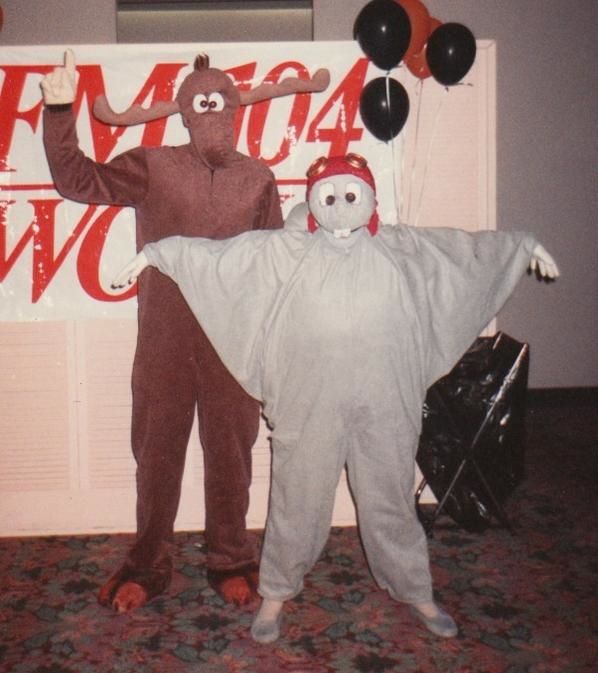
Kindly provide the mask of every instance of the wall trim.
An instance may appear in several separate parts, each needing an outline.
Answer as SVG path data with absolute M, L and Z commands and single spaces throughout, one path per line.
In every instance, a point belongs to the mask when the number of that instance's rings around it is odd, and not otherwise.
M 561 387 L 557 388 L 545 388 L 529 389 L 527 396 L 528 406 L 533 407 L 562 406 L 595 406 L 598 410 L 598 387 Z

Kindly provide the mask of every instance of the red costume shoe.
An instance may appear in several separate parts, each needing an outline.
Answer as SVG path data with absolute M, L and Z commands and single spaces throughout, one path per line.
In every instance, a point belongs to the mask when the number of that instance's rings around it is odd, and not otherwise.
M 207 569 L 207 579 L 210 586 L 221 596 L 224 601 L 240 606 L 249 604 L 258 598 L 257 589 L 259 581 L 259 570 L 257 564 L 253 563 L 238 568 L 227 570 L 221 570 Z

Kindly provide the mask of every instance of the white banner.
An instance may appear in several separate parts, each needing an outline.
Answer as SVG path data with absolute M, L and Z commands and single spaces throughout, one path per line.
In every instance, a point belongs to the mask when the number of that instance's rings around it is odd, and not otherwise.
M 208 52 L 212 66 L 227 71 L 240 86 L 257 85 L 264 79 L 311 74 L 323 66 L 331 71 L 331 84 L 325 92 L 304 96 L 291 96 L 240 109 L 237 150 L 261 159 L 272 168 L 277 178 L 284 214 L 305 197 L 305 171 L 316 157 L 356 152 L 367 158 L 376 177 L 381 219 L 385 222 L 396 222 L 395 190 L 399 148 L 394 143 L 384 144 L 365 130 L 359 114 L 359 98 L 365 82 L 383 74 L 368 62 L 355 42 L 276 43 L 133 45 L 91 45 L 74 47 L 79 77 L 75 109 L 81 149 L 92 159 L 104 163 L 123 151 L 141 145 L 181 145 L 190 140 L 178 114 L 161 122 L 131 128 L 109 127 L 94 119 L 90 110 L 95 97 L 104 92 L 115 110 L 124 110 L 134 101 L 145 105 L 157 99 L 172 99 L 199 51 Z M 134 213 L 131 209 L 80 204 L 63 199 L 54 188 L 43 149 L 41 115 L 43 106 L 39 84 L 43 76 L 64 59 L 61 47 L 0 48 L 0 320 L 5 321 L 135 317 L 136 303 L 132 292 L 111 291 L 110 280 L 135 253 Z

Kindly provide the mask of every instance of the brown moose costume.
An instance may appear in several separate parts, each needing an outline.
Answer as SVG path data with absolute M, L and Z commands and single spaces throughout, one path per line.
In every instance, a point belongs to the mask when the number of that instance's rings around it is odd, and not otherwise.
M 174 523 L 179 501 L 186 449 L 197 407 L 200 437 L 204 452 L 207 560 L 208 580 L 228 600 L 243 604 L 253 596 L 257 579 L 257 550 L 245 526 L 251 476 L 251 452 L 259 427 L 259 403 L 247 395 L 224 367 L 173 281 L 154 269 L 139 283 L 138 302 L 139 331 L 133 370 L 132 448 L 137 464 L 137 538 L 124 564 L 100 591 L 99 601 L 123 612 L 134 608 L 167 589 L 172 573 L 171 549 Z M 44 145 L 56 188 L 64 197 L 81 202 L 135 207 L 137 248 L 168 236 L 183 235 L 222 239 L 250 230 L 279 228 L 282 224 L 280 201 L 273 174 L 265 165 L 234 150 L 233 121 L 239 105 L 300 90 L 311 90 L 311 80 L 300 80 L 300 86 L 264 85 L 269 90 L 243 101 L 228 75 L 209 66 L 206 56 L 196 60 L 194 71 L 183 82 L 168 114 L 180 111 L 192 141 L 184 146 L 132 149 L 101 165 L 91 160 L 79 148 L 71 105 L 58 104 L 48 93 L 55 82 L 42 82 L 46 107 L 44 114 Z M 124 124 L 144 122 L 136 109 L 132 119 L 108 111 L 103 119 Z M 65 72 L 75 87 L 74 59 L 55 71 L 62 87 Z M 241 593 L 227 593 L 225 586 L 230 579 L 244 581 Z

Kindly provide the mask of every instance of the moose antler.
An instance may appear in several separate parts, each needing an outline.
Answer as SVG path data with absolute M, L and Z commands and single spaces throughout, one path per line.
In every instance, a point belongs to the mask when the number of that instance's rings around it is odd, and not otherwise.
M 157 119 L 166 117 L 179 112 L 179 107 L 177 101 L 158 101 L 148 108 L 146 108 L 136 103 L 121 113 L 115 112 L 109 104 L 105 95 L 99 95 L 95 100 L 93 106 L 93 113 L 96 118 L 104 123 L 116 126 L 129 126 L 147 122 Z
M 180 112 L 178 101 L 158 101 L 147 109 L 136 103 L 121 113 L 115 112 L 108 102 L 105 95 L 100 95 L 94 101 L 93 110 L 94 116 L 104 123 L 116 126 L 128 126 L 144 123 Z M 328 69 L 319 69 L 312 78 L 303 79 L 295 77 L 287 78 L 278 83 L 264 83 L 249 91 L 240 92 L 240 105 L 247 105 L 274 98 L 297 93 L 307 93 L 324 91 L 328 86 L 330 81 L 330 75 Z M 207 55 L 201 53 L 195 61 L 194 68 L 199 71 L 206 70 L 209 66 L 209 59 Z
M 305 79 L 295 78 L 287 78 L 276 84 L 268 83 L 264 83 L 253 89 L 248 91 L 241 92 L 241 105 L 250 105 L 261 101 L 296 93 L 303 93 L 320 92 L 326 89 L 330 82 L 330 75 L 328 69 L 318 69 L 312 78 Z

